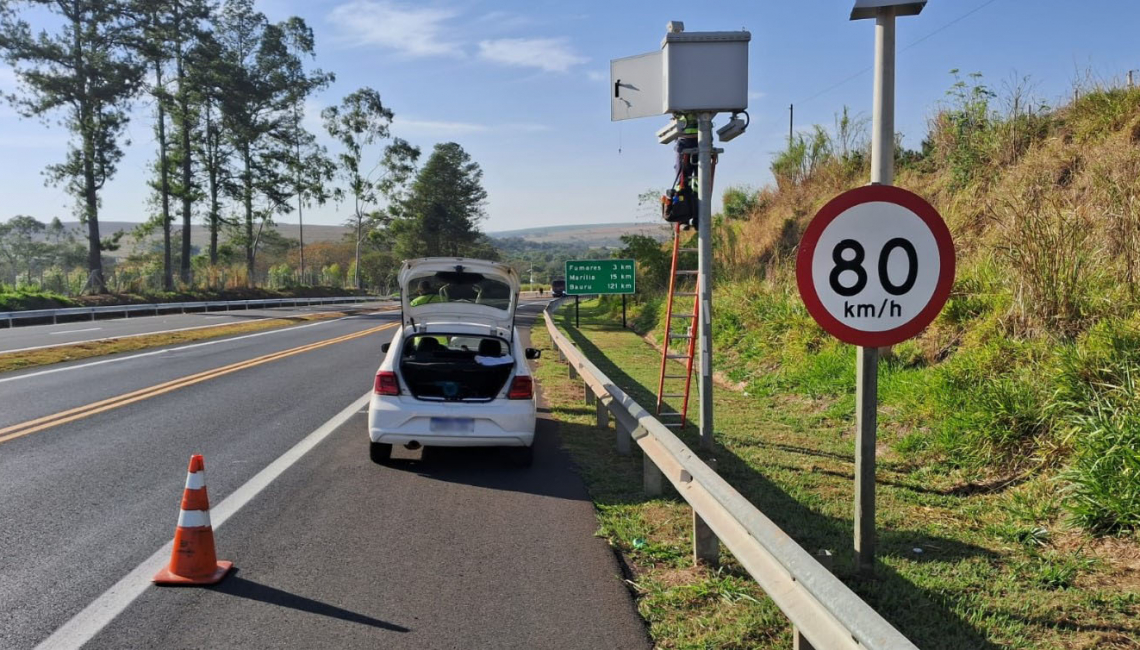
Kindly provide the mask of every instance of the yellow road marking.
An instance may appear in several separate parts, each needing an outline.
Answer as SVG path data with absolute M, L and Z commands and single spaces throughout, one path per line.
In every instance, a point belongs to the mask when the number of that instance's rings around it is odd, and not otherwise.
M 165 382 L 152 386 L 6 427 L 0 429 L 0 443 L 120 407 L 241 370 L 323 347 L 369 335 L 390 328 L 396 327 L 399 323 L 390 323 L 362 331 L 262 356 Z

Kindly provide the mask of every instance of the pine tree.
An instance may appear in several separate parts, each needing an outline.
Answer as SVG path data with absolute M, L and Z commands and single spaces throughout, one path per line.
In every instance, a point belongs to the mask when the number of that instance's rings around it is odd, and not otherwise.
M 48 180 L 63 185 L 76 197 L 80 219 L 88 229 L 88 291 L 105 292 L 101 253 L 105 246 L 99 231 L 99 191 L 114 174 L 123 154 L 118 141 L 128 121 L 127 108 L 143 81 L 144 67 L 132 46 L 138 29 L 130 11 L 130 3 L 123 0 L 27 0 L 0 5 L 0 52 L 22 82 L 22 93 L 9 98 L 23 116 L 46 118 L 47 114 L 62 111 L 64 123 L 74 135 L 65 161 L 47 168 Z M 61 24 L 56 32 L 33 33 L 28 23 L 17 15 L 12 7 L 26 5 L 48 10 L 59 17 Z

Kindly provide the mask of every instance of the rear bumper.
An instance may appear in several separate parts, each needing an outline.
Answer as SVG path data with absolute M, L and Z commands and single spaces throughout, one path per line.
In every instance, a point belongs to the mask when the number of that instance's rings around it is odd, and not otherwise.
M 529 446 L 533 444 L 535 425 L 535 404 L 533 400 L 498 400 L 483 404 L 464 404 L 425 402 L 408 396 L 384 397 L 372 395 L 369 409 L 369 437 L 372 442 L 402 445 L 414 442 L 427 446 L 472 447 L 481 446 Z M 432 417 L 455 418 L 471 418 L 475 421 L 471 432 L 433 432 L 430 426 Z

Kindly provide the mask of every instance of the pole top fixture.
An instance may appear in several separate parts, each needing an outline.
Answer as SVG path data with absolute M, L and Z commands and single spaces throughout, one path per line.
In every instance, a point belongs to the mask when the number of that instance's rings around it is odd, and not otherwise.
M 895 16 L 917 15 L 922 11 L 928 0 L 856 0 L 850 16 L 851 20 L 876 18 L 885 12 L 890 12 Z

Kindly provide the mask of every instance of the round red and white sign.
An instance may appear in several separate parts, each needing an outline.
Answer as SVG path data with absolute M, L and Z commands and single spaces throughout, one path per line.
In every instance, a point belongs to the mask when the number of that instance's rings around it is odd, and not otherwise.
M 802 237 L 797 257 L 797 285 L 810 315 L 829 333 L 847 343 L 869 347 L 889 346 L 913 337 L 933 321 L 946 302 L 954 281 L 955 255 L 951 234 L 936 209 L 920 196 L 894 186 L 870 185 L 846 192 L 826 204 L 813 219 Z

